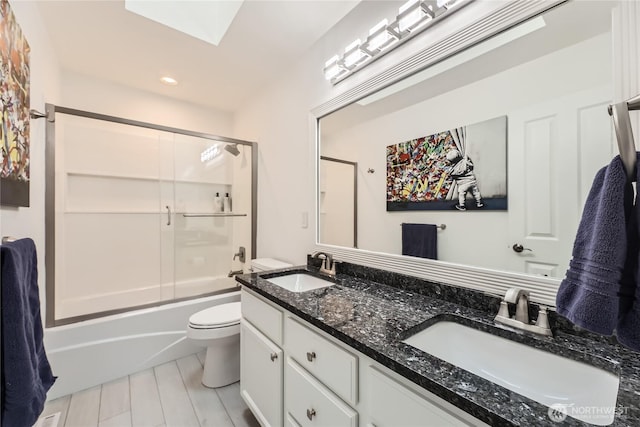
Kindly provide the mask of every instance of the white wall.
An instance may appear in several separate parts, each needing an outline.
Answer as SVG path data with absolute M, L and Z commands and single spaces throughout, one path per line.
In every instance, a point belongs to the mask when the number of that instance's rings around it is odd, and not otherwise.
M 322 155 L 359 162 L 359 188 L 358 201 L 359 211 L 358 248 L 385 253 L 401 254 L 400 222 L 446 223 L 448 229 L 439 232 L 438 248 L 440 260 L 503 270 L 509 269 L 508 258 L 495 255 L 503 252 L 505 242 L 509 242 L 509 216 L 513 211 L 460 212 L 454 211 L 386 212 L 386 166 L 385 149 L 387 145 L 420 137 L 467 124 L 472 124 L 509 114 L 522 108 L 583 90 L 611 84 L 611 35 L 606 33 L 534 60 L 396 112 L 356 125 L 331 136 L 330 141 L 322 140 Z M 481 156 L 472 155 L 477 171 L 482 171 L 483 167 Z M 518 171 L 509 168 L 509 180 L 517 179 Z M 598 152 L 590 150 L 596 164 L 602 163 Z M 374 168 L 375 174 L 366 174 L 367 168 Z M 481 192 L 483 179 L 478 176 Z
M 181 101 L 108 81 L 97 79 L 73 72 L 63 71 L 61 77 L 61 106 L 73 108 L 166 126 L 223 136 L 231 136 L 233 125 L 233 113 L 217 110 L 199 105 Z
M 31 120 L 30 128 L 31 132 L 30 137 L 30 207 L 13 208 L 5 207 L 0 207 L 0 235 L 18 238 L 30 237 L 35 241 L 38 254 L 38 262 L 40 293 L 42 304 L 42 319 L 45 317 L 44 302 L 45 266 L 44 268 L 45 232 L 44 201 L 45 187 L 45 119 Z M 30 59 L 31 108 L 44 112 L 44 103 L 49 102 L 58 102 L 60 93 L 59 88 L 60 75 L 58 62 L 53 52 L 52 46 L 35 3 L 24 1 L 11 1 L 10 5 L 14 12 L 17 21 L 31 48 Z

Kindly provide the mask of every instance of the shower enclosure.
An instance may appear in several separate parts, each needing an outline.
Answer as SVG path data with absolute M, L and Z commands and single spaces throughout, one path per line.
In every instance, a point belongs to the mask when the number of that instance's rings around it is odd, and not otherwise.
M 47 104 L 46 189 L 46 222 L 47 326 L 54 326 L 174 301 L 236 290 L 236 284 L 231 272 L 241 271 L 245 260 L 255 256 L 256 223 L 257 147 L 255 143 L 193 132 L 66 108 Z

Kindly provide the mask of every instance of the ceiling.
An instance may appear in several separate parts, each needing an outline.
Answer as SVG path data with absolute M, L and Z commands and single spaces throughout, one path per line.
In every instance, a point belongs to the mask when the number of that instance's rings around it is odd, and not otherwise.
M 38 6 L 62 69 L 71 71 L 229 112 L 237 110 L 262 88 L 278 77 L 332 27 L 357 5 L 360 0 L 288 0 L 282 1 L 260 0 L 245 0 L 219 45 L 215 46 L 125 10 L 124 0 L 98 0 L 72 1 L 39 0 Z M 163 85 L 159 78 L 168 74 L 180 83 L 176 86 Z M 322 78 L 322 69 L 317 74 Z

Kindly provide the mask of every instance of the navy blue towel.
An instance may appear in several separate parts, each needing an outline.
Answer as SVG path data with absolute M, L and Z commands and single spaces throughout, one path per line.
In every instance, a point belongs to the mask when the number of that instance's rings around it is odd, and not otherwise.
M 636 229 L 630 229 L 628 249 L 629 255 L 627 265 L 628 275 L 634 274 L 634 287 L 631 291 L 623 290 L 623 302 L 625 309 L 622 311 L 616 332 L 617 338 L 620 343 L 633 350 L 640 352 L 640 246 L 640 231 L 638 226 L 640 223 L 640 168 L 636 168 L 636 187 L 639 191 L 636 193 L 635 220 Z M 640 166 L 640 154 L 636 163 Z M 626 298 L 630 293 L 633 298 Z
M 1 406 L 2 424 L 5 427 L 26 427 L 34 424 L 43 410 L 47 392 L 55 381 L 43 345 L 43 331 L 41 322 L 39 293 L 37 279 L 37 258 L 35 244 L 31 239 L 22 239 L 17 241 L 5 244 L 0 247 L 2 318 L 2 398 Z
M 628 268 L 634 257 L 636 221 L 633 206 L 633 186 L 627 182 L 624 168 L 620 157 L 616 156 L 609 165 L 598 172 L 586 201 L 573 249 L 573 256 L 565 278 L 561 283 L 556 298 L 557 312 L 575 324 L 590 331 L 605 335 L 612 335 L 621 314 L 629 304 L 630 295 L 635 286 L 634 269 Z
M 432 224 L 420 224 L 402 223 L 402 255 L 412 256 L 437 260 L 437 226 Z

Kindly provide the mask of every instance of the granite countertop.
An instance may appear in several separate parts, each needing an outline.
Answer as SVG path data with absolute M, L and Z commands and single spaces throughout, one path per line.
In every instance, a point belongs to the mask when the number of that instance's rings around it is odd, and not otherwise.
M 613 426 L 640 426 L 640 356 L 620 346 L 613 339 L 579 331 L 563 319 L 550 312 L 554 338 L 544 337 L 522 332 L 495 323 L 493 319 L 498 310 L 500 298 L 467 289 L 429 282 L 420 279 L 341 262 L 334 280 L 337 285 L 296 294 L 263 279 L 298 272 L 318 275 L 316 267 L 305 266 L 237 276 L 237 280 L 243 285 L 401 375 L 492 426 L 555 426 L 562 425 L 575 426 L 590 425 L 570 417 L 560 423 L 552 421 L 548 415 L 549 408 L 408 345 L 401 340 L 441 320 L 450 320 L 566 357 L 586 362 L 619 375 L 620 381 L 617 404 L 617 414 Z M 530 311 L 535 320 L 538 306 L 531 304 Z

